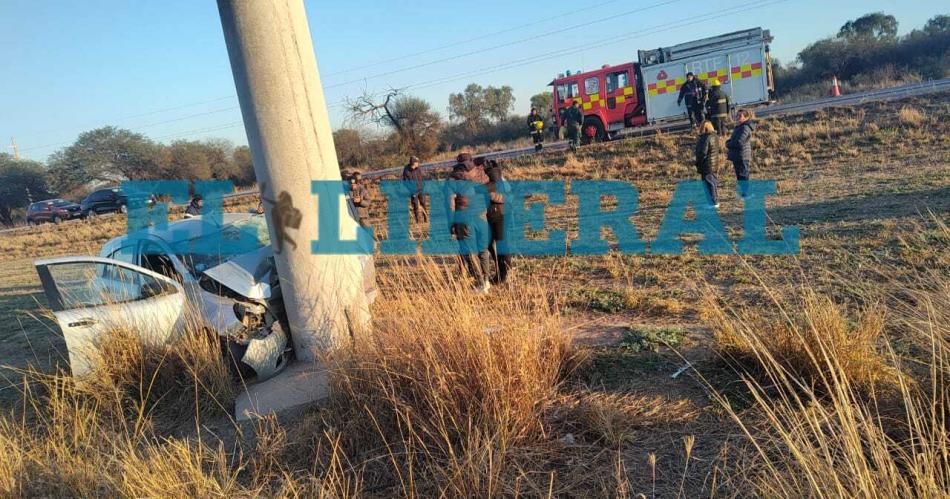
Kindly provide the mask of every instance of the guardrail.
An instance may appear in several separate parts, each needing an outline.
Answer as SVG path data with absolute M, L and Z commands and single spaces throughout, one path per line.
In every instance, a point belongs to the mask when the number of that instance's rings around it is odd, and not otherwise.
M 950 90 L 950 78 L 843 95 L 838 97 L 823 98 L 808 102 L 773 105 L 756 110 L 756 115 L 761 117 L 770 116 L 782 116 L 807 113 L 829 107 L 861 105 L 870 102 L 878 102 L 946 91 Z M 621 140 L 652 135 L 659 133 L 672 133 L 689 130 L 689 123 L 684 119 L 641 127 L 625 129 L 616 133 L 616 139 Z M 537 153 L 533 146 L 484 153 L 477 155 L 488 159 L 511 159 Z M 401 175 L 402 167 L 397 167 L 367 172 L 362 177 L 370 179 Z M 450 159 L 419 165 L 425 171 L 437 170 L 450 168 L 457 162 Z M 568 149 L 568 141 L 562 140 L 544 144 L 543 152 L 562 151 Z M 227 199 L 255 195 L 259 192 L 255 189 L 223 195 Z M 0 230 L 3 235 L 32 229 L 26 226 Z

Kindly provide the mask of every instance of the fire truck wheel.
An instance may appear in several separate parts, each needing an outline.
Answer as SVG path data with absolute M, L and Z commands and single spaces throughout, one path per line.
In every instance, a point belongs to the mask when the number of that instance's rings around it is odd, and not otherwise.
M 604 128 L 600 120 L 593 118 L 589 118 L 585 122 L 582 132 L 582 144 L 586 145 L 595 142 L 605 141 L 606 139 Z

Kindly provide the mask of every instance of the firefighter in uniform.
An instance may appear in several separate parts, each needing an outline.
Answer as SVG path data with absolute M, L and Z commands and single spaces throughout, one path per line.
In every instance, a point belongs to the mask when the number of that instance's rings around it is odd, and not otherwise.
M 579 101 L 575 99 L 571 107 L 566 109 L 563 115 L 566 128 L 566 134 L 569 141 L 570 148 L 572 152 L 576 152 L 579 143 L 583 121 L 583 115 L 580 109 L 580 105 Z
M 729 100 L 728 95 L 721 89 L 721 83 L 718 78 L 712 78 L 710 84 L 710 88 L 706 102 L 706 117 L 711 121 L 719 135 L 725 134 L 725 127 L 729 112 Z
M 678 107 L 685 100 L 687 111 L 687 115 L 692 126 L 697 126 L 702 124 L 703 120 L 703 108 L 707 90 L 705 84 L 696 78 L 692 72 L 688 72 L 686 76 L 686 82 L 680 87 L 677 102 Z
M 543 145 L 544 121 L 536 108 L 532 108 L 530 114 L 527 119 L 527 124 L 535 146 L 535 151 L 538 152 L 542 151 Z

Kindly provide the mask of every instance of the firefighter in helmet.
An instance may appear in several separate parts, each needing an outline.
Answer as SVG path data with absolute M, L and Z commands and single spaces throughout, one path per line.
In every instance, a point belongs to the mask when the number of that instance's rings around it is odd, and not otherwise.
M 688 72 L 686 75 L 686 80 L 679 90 L 679 95 L 677 99 L 677 105 L 680 106 L 685 99 L 687 114 L 692 126 L 697 126 L 701 124 L 703 120 L 703 106 L 707 91 L 705 84 L 695 77 L 694 73 Z
M 728 96 L 722 89 L 720 80 L 717 78 L 712 78 L 710 84 L 710 89 L 707 97 L 706 106 L 706 116 L 714 126 L 719 135 L 725 134 L 725 127 L 729 112 L 729 100 Z
M 543 139 L 544 123 L 543 119 L 536 108 L 532 107 L 529 115 L 527 119 L 527 124 L 532 137 L 536 152 L 540 152 L 543 147 Z
M 580 104 L 578 100 L 574 99 L 571 107 L 567 108 L 563 114 L 565 126 L 567 130 L 566 134 L 569 141 L 570 148 L 572 152 L 576 152 L 580 138 L 583 121 L 583 114 L 580 109 Z

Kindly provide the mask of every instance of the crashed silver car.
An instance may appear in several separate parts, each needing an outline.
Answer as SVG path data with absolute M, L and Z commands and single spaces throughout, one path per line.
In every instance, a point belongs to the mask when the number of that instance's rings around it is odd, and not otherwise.
M 104 335 L 117 328 L 126 328 L 137 333 L 145 343 L 159 345 L 171 343 L 187 330 L 209 330 L 220 336 L 223 353 L 241 378 L 263 380 L 279 373 L 287 364 L 294 352 L 289 343 L 288 326 L 264 216 L 226 212 L 220 225 L 209 231 L 198 217 L 169 223 L 165 228 L 151 228 L 135 238 L 123 236 L 112 239 L 103 246 L 99 257 L 66 257 L 38 260 L 35 264 L 51 309 L 64 335 L 73 376 L 80 376 L 90 371 L 96 364 L 98 345 Z M 214 243 L 234 239 L 242 233 L 255 235 L 253 242 L 239 254 L 225 251 L 188 253 L 198 243 Z M 362 256 L 364 285 L 368 300 L 371 304 L 376 297 L 375 272 L 372 256 Z

